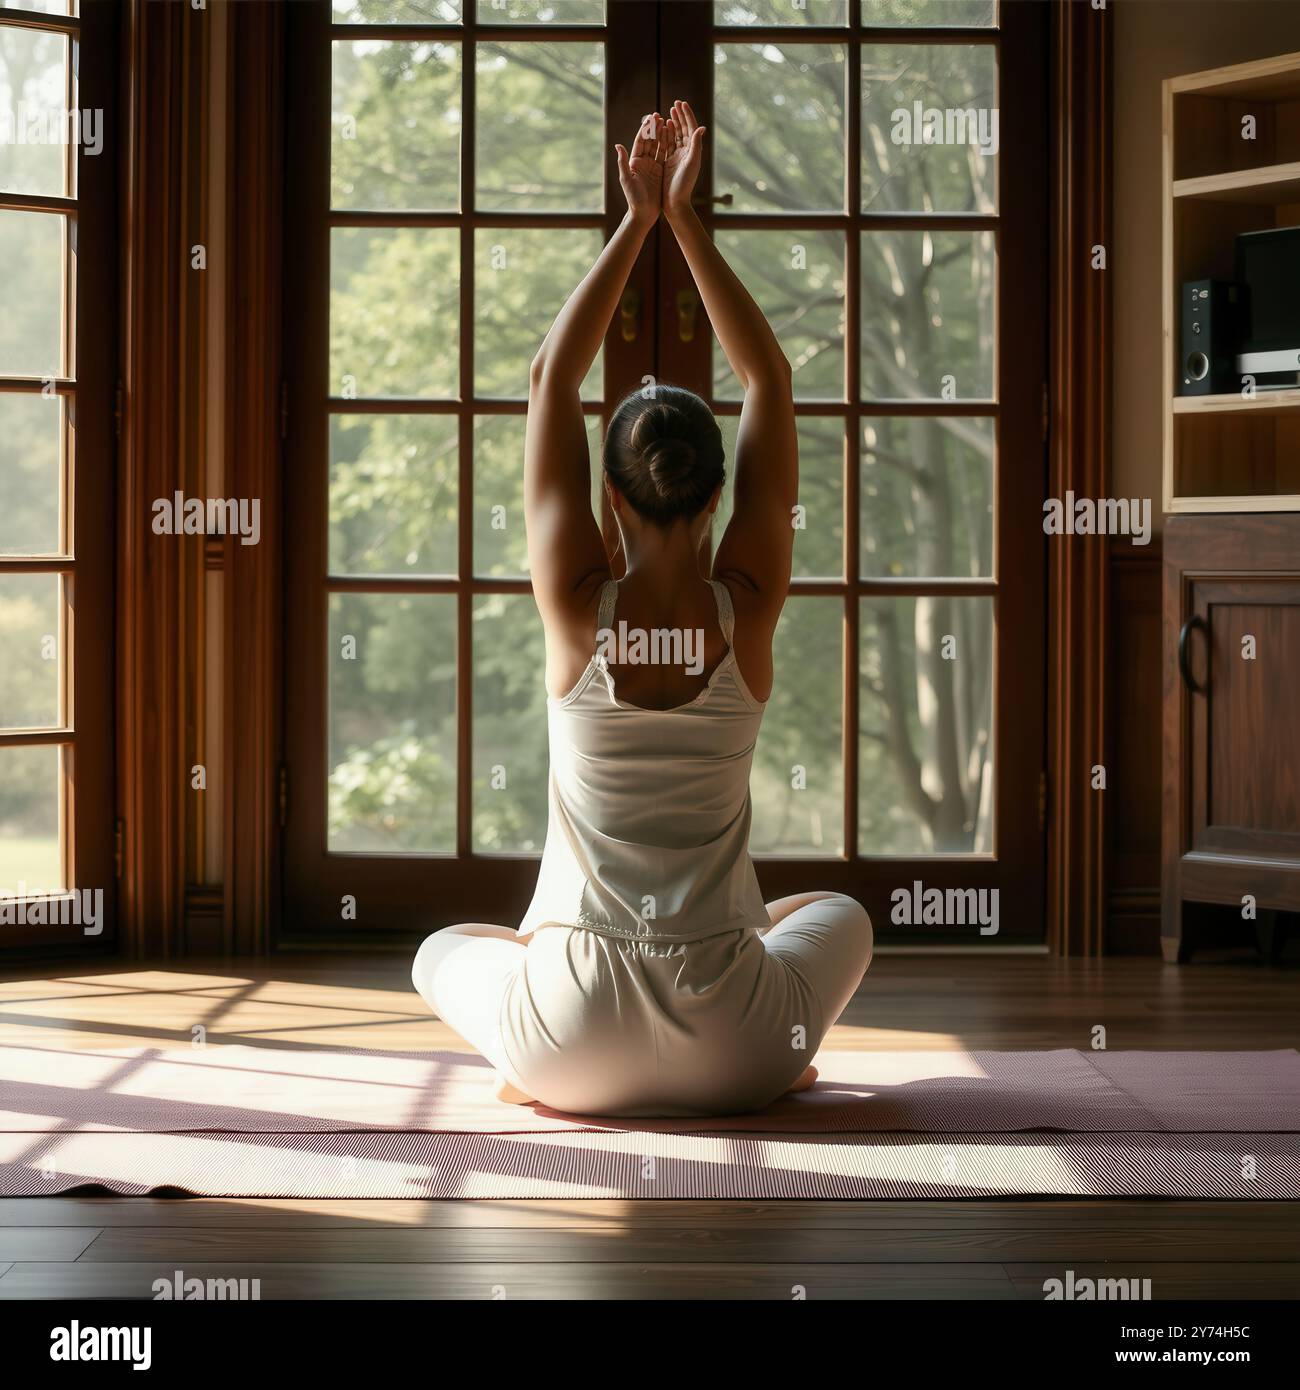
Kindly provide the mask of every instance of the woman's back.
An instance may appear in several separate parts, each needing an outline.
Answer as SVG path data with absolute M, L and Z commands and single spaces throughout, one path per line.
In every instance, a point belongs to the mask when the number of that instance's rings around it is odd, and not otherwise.
M 602 588 L 594 653 L 572 690 L 548 702 L 550 757 L 548 833 L 537 888 L 520 930 L 529 933 L 546 922 L 578 926 L 607 935 L 681 942 L 768 923 L 747 847 L 750 822 L 749 774 L 764 706 L 750 693 L 734 657 L 732 604 L 725 584 L 712 582 L 723 649 L 707 675 L 705 631 L 638 627 L 617 616 L 619 585 L 612 580 Z M 643 707 L 618 693 L 628 671 L 680 663 L 688 669 L 687 700 L 662 709 Z

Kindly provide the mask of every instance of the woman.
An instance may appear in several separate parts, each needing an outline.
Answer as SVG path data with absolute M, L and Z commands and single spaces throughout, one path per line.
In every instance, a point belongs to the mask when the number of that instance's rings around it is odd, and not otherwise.
M 632 1116 L 710 1115 L 751 1111 L 816 1080 L 810 1060 L 859 983 L 871 957 L 871 925 L 861 905 L 837 893 L 806 893 L 764 905 L 747 848 L 750 821 L 749 772 L 762 714 L 773 683 L 772 636 L 789 588 L 798 466 L 790 368 L 761 312 L 704 231 L 691 206 L 705 133 L 687 103 L 674 102 L 671 117 L 647 116 L 631 150 L 615 146 L 628 214 L 552 326 L 532 366 L 524 466 L 526 522 L 532 582 L 545 629 L 551 772 L 548 833 L 535 896 L 519 932 L 479 923 L 444 928 L 424 941 L 413 966 L 413 984 L 438 1015 L 498 1069 L 500 1099 L 581 1113 Z M 626 559 L 626 575 L 615 582 L 591 507 L 589 467 L 578 388 L 598 352 L 643 242 L 661 213 L 679 242 L 716 335 L 745 392 L 736 450 L 734 508 L 709 581 L 700 568 L 725 473 L 720 429 L 703 400 L 681 389 L 658 386 L 628 396 L 613 414 L 603 451 L 604 479 Z

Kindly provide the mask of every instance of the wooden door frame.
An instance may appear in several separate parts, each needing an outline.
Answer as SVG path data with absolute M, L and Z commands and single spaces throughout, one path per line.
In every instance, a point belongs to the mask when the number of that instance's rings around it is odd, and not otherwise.
M 889 939 L 891 893 L 919 878 L 928 887 L 966 889 L 1004 884 L 1003 931 L 989 945 L 1038 945 L 1044 892 L 1044 834 L 1034 811 L 1045 756 L 1042 699 L 1034 697 L 1010 737 L 1005 687 L 1011 674 L 1029 670 L 1040 689 L 1044 685 L 1042 551 L 1031 552 L 1023 537 L 1042 534 L 1040 502 L 1012 479 L 1035 476 L 1034 461 L 1043 459 L 1040 395 L 1045 386 L 1047 258 L 1040 231 L 1045 215 L 1047 89 L 1043 66 L 1048 38 L 1046 7 L 1018 3 L 997 29 L 863 28 L 861 0 L 850 0 L 846 28 L 752 29 L 715 26 L 709 0 L 681 0 L 661 21 L 679 33 L 675 43 L 660 39 L 665 56 L 660 101 L 689 92 L 704 125 L 712 126 L 713 43 L 763 41 L 846 46 L 846 210 L 835 214 L 733 214 L 712 204 L 711 145 L 707 143 L 699 215 L 710 230 L 824 228 L 846 232 L 846 387 L 842 401 L 797 402 L 797 413 L 845 420 L 848 451 L 844 472 L 844 562 L 838 579 L 794 579 L 790 598 L 829 596 L 845 602 L 842 656 L 844 854 L 835 857 L 757 856 L 754 864 L 767 899 L 820 887 L 862 899 L 875 920 L 878 939 Z M 998 606 L 998 634 L 994 653 L 995 853 L 865 856 L 858 851 L 860 609 L 876 597 L 905 598 L 917 594 L 990 595 Z M 1003 114 L 998 206 L 993 214 L 858 215 L 862 118 L 859 43 L 983 43 L 1000 53 L 1002 107 L 1015 92 L 1015 114 Z M 996 324 L 999 366 L 1007 361 L 1013 342 L 1029 361 L 1024 371 L 999 370 L 995 401 L 863 401 L 859 387 L 860 228 L 990 230 L 997 240 L 998 282 Z M 931 416 L 968 414 L 997 422 L 997 565 L 988 580 L 860 578 L 858 421 L 875 416 Z M 712 334 L 701 330 L 671 377 L 703 395 L 720 414 L 738 415 L 741 403 L 713 401 L 710 368 Z M 676 293 L 691 282 L 680 252 L 669 235 L 660 256 L 660 339 L 673 342 Z M 905 928 L 899 941 L 970 945 L 969 930 Z M 689 39 L 681 33 L 683 11 L 695 10 Z M 1017 621 L 1006 623 L 1007 595 L 1015 595 Z M 1016 884 L 1016 905 L 1007 904 L 1006 882 Z M 1030 808 L 1023 819 L 1010 813 L 1021 806 Z M 1014 160 L 1017 177 L 1004 172 Z
M 1109 296 L 1104 277 L 1090 271 L 1080 249 L 1110 238 L 1110 11 L 1064 0 L 1051 0 L 1051 256 L 1050 493 L 1104 496 L 1109 477 Z M 167 478 L 155 475 L 167 456 L 168 364 L 176 339 L 168 279 L 157 275 L 157 254 L 174 224 L 170 183 L 180 165 L 169 114 L 185 102 L 178 66 L 167 59 L 174 6 L 123 5 L 123 125 L 131 134 L 124 166 L 124 368 L 135 380 L 123 427 L 118 495 L 123 501 L 166 494 Z M 1100 952 L 1105 899 L 1104 802 L 1091 792 L 1087 773 L 1105 732 L 1104 676 L 1105 582 L 1104 543 L 1059 537 L 1049 553 L 1048 620 L 1048 944 L 1061 955 Z M 123 521 L 119 533 L 119 804 L 129 822 L 122 886 L 123 933 L 128 950 L 165 949 L 181 911 L 175 796 L 160 785 L 158 767 L 177 764 L 177 732 L 166 695 L 175 688 L 175 653 L 166 638 L 176 619 L 168 575 L 143 568 L 139 542 Z M 233 928 L 245 911 L 271 925 L 280 908 L 273 866 L 279 843 L 276 777 L 279 755 L 243 759 L 246 789 L 238 817 L 258 817 L 249 848 L 235 852 L 235 872 L 247 874 Z M 262 660 L 240 690 L 246 717 L 279 744 L 279 651 L 270 670 Z M 280 189 L 273 161 L 248 161 L 232 173 L 247 206 L 271 206 Z M 242 71 L 274 90 L 284 84 L 283 50 L 272 44 L 259 53 L 251 47 Z M 229 344 L 232 357 L 255 346 L 259 316 L 249 313 Z M 230 943 L 235 950 L 264 951 L 275 938 L 268 924 Z M 253 431 L 256 467 L 278 466 L 278 454 L 263 431 Z M 261 547 L 280 561 L 283 541 L 271 530 Z M 265 414 L 265 374 L 257 393 Z
M 285 652 L 297 671 L 318 671 L 326 640 L 327 486 L 323 475 L 332 402 L 322 344 L 328 335 L 328 227 L 336 220 L 346 225 L 438 225 L 458 228 L 460 251 L 460 398 L 436 403 L 371 398 L 347 403 L 357 411 L 411 410 L 457 417 L 460 447 L 457 575 L 449 579 L 356 580 L 358 589 L 455 594 L 457 603 L 457 712 L 472 709 L 472 601 L 481 594 L 531 594 L 528 578 L 484 578 L 474 575 L 472 433 L 475 413 L 524 414 L 526 400 L 479 399 L 473 379 L 474 232 L 489 227 L 593 226 L 609 236 L 624 216 L 624 205 L 612 157 L 604 163 L 605 212 L 575 214 L 475 212 L 474 208 L 475 71 L 469 54 L 476 42 L 603 40 L 607 46 L 607 113 L 625 145 L 654 98 L 645 78 L 656 59 L 655 6 L 647 0 L 615 0 L 606 26 L 479 24 L 472 10 L 454 27 L 382 25 L 382 37 L 398 41 L 440 34 L 462 48 L 461 211 L 359 218 L 329 209 L 329 123 L 311 118 L 329 110 L 329 37 L 377 31 L 368 26 L 331 26 L 328 3 L 303 1 L 289 13 L 288 137 L 295 154 L 288 167 L 286 234 L 296 250 L 285 266 L 284 333 L 288 421 L 285 468 L 299 483 L 296 511 L 284 552 L 286 607 L 295 620 L 285 628 Z M 323 926 L 325 919 L 339 920 L 339 891 L 361 896 L 332 874 L 347 856 L 328 856 L 325 847 L 325 725 L 285 712 L 285 757 L 291 801 L 290 822 L 282 839 L 285 909 L 278 945 L 406 944 L 412 932 L 466 919 L 494 921 L 520 917 L 531 894 L 538 862 L 533 854 L 472 855 L 472 726 L 468 716 L 457 719 L 457 841 L 454 855 L 392 855 L 383 857 L 385 884 L 403 907 L 385 905 L 384 926 Z M 586 413 L 607 415 L 653 361 L 653 315 L 643 308 L 640 321 L 646 337 L 627 345 L 616 319 L 606 340 L 605 383 L 599 412 L 585 401 Z M 654 243 L 648 240 L 628 282 L 648 307 L 654 298 Z M 648 51 L 649 69 L 631 60 Z M 290 681 L 285 681 L 284 699 L 295 700 Z
M 1054 0 L 1052 7 L 1052 92 L 1050 386 L 1044 404 L 1050 420 L 1049 496 L 1109 497 L 1111 473 L 1111 306 L 1109 273 L 1093 268 L 1093 246 L 1112 248 L 1112 11 L 1069 0 Z M 1105 658 L 1108 636 L 1109 540 L 1094 536 L 1054 536 L 1049 549 L 1048 627 L 1048 777 L 1043 792 L 1048 824 L 1047 942 L 1054 954 L 1096 956 L 1104 952 L 1107 891 L 1107 794 L 1093 790 L 1091 768 L 1106 761 L 1111 713 Z
M 95 156 L 69 142 L 65 156 L 75 170 L 72 197 L 0 193 L 0 208 L 66 217 L 64 259 L 65 360 L 55 377 L 6 377 L 8 392 L 46 395 L 49 390 L 63 404 L 63 531 L 59 556 L 10 557 L 0 573 L 62 575 L 68 600 L 59 617 L 60 713 L 53 728 L 0 733 L 0 748 L 57 747 L 61 750 L 60 822 L 66 891 L 28 897 L 46 899 L 51 911 L 74 890 L 102 893 L 102 916 L 92 937 L 77 920 L 61 924 L 7 926 L 0 930 L 0 951 L 16 957 L 105 953 L 116 946 L 118 911 L 114 836 L 113 537 L 113 462 L 115 421 L 118 215 L 116 166 L 117 128 L 118 13 L 110 0 L 91 0 L 77 17 L 8 7 L 4 15 L 6 28 L 63 34 L 68 43 L 67 74 L 76 73 L 75 107 L 100 112 L 103 147 Z

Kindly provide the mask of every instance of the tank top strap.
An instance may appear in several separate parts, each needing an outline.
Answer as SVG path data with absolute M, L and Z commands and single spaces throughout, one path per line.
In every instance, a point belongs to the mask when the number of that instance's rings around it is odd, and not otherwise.
M 607 581 L 602 587 L 599 603 L 597 622 L 597 633 L 610 628 L 618 595 L 618 582 L 612 579 Z
M 714 590 L 720 628 L 728 647 L 733 646 L 734 630 L 734 611 L 729 591 L 722 581 L 714 579 L 710 581 Z

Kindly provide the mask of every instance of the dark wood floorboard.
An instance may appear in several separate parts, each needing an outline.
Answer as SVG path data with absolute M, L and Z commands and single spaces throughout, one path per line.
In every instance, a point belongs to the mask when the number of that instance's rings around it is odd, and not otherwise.
M 851 1202 L 181 1200 L 68 1197 L 0 1200 L 0 1299 L 153 1297 L 153 1282 L 179 1268 L 192 1278 L 259 1278 L 262 1298 L 619 1298 L 792 1298 L 799 1288 L 810 1298 L 1042 1299 L 1044 1280 L 1065 1276 L 1151 1278 L 1155 1298 L 1300 1298 L 1300 1203 L 1043 1200 Z M 1300 970 L 1268 968 L 1244 956 L 1178 967 L 1151 960 L 1064 961 L 1041 957 L 885 957 L 878 961 L 825 1045 L 859 1050 L 1090 1047 L 1099 1025 L 1110 1049 L 1226 1050 L 1295 1047 L 1300 1037 Z M 24 972 L 0 978 L 0 1044 L 60 1049 L 188 1045 L 197 1024 L 211 1042 L 296 1047 L 463 1048 L 410 991 L 406 960 L 396 956 L 294 956 L 253 963 L 188 962 Z

